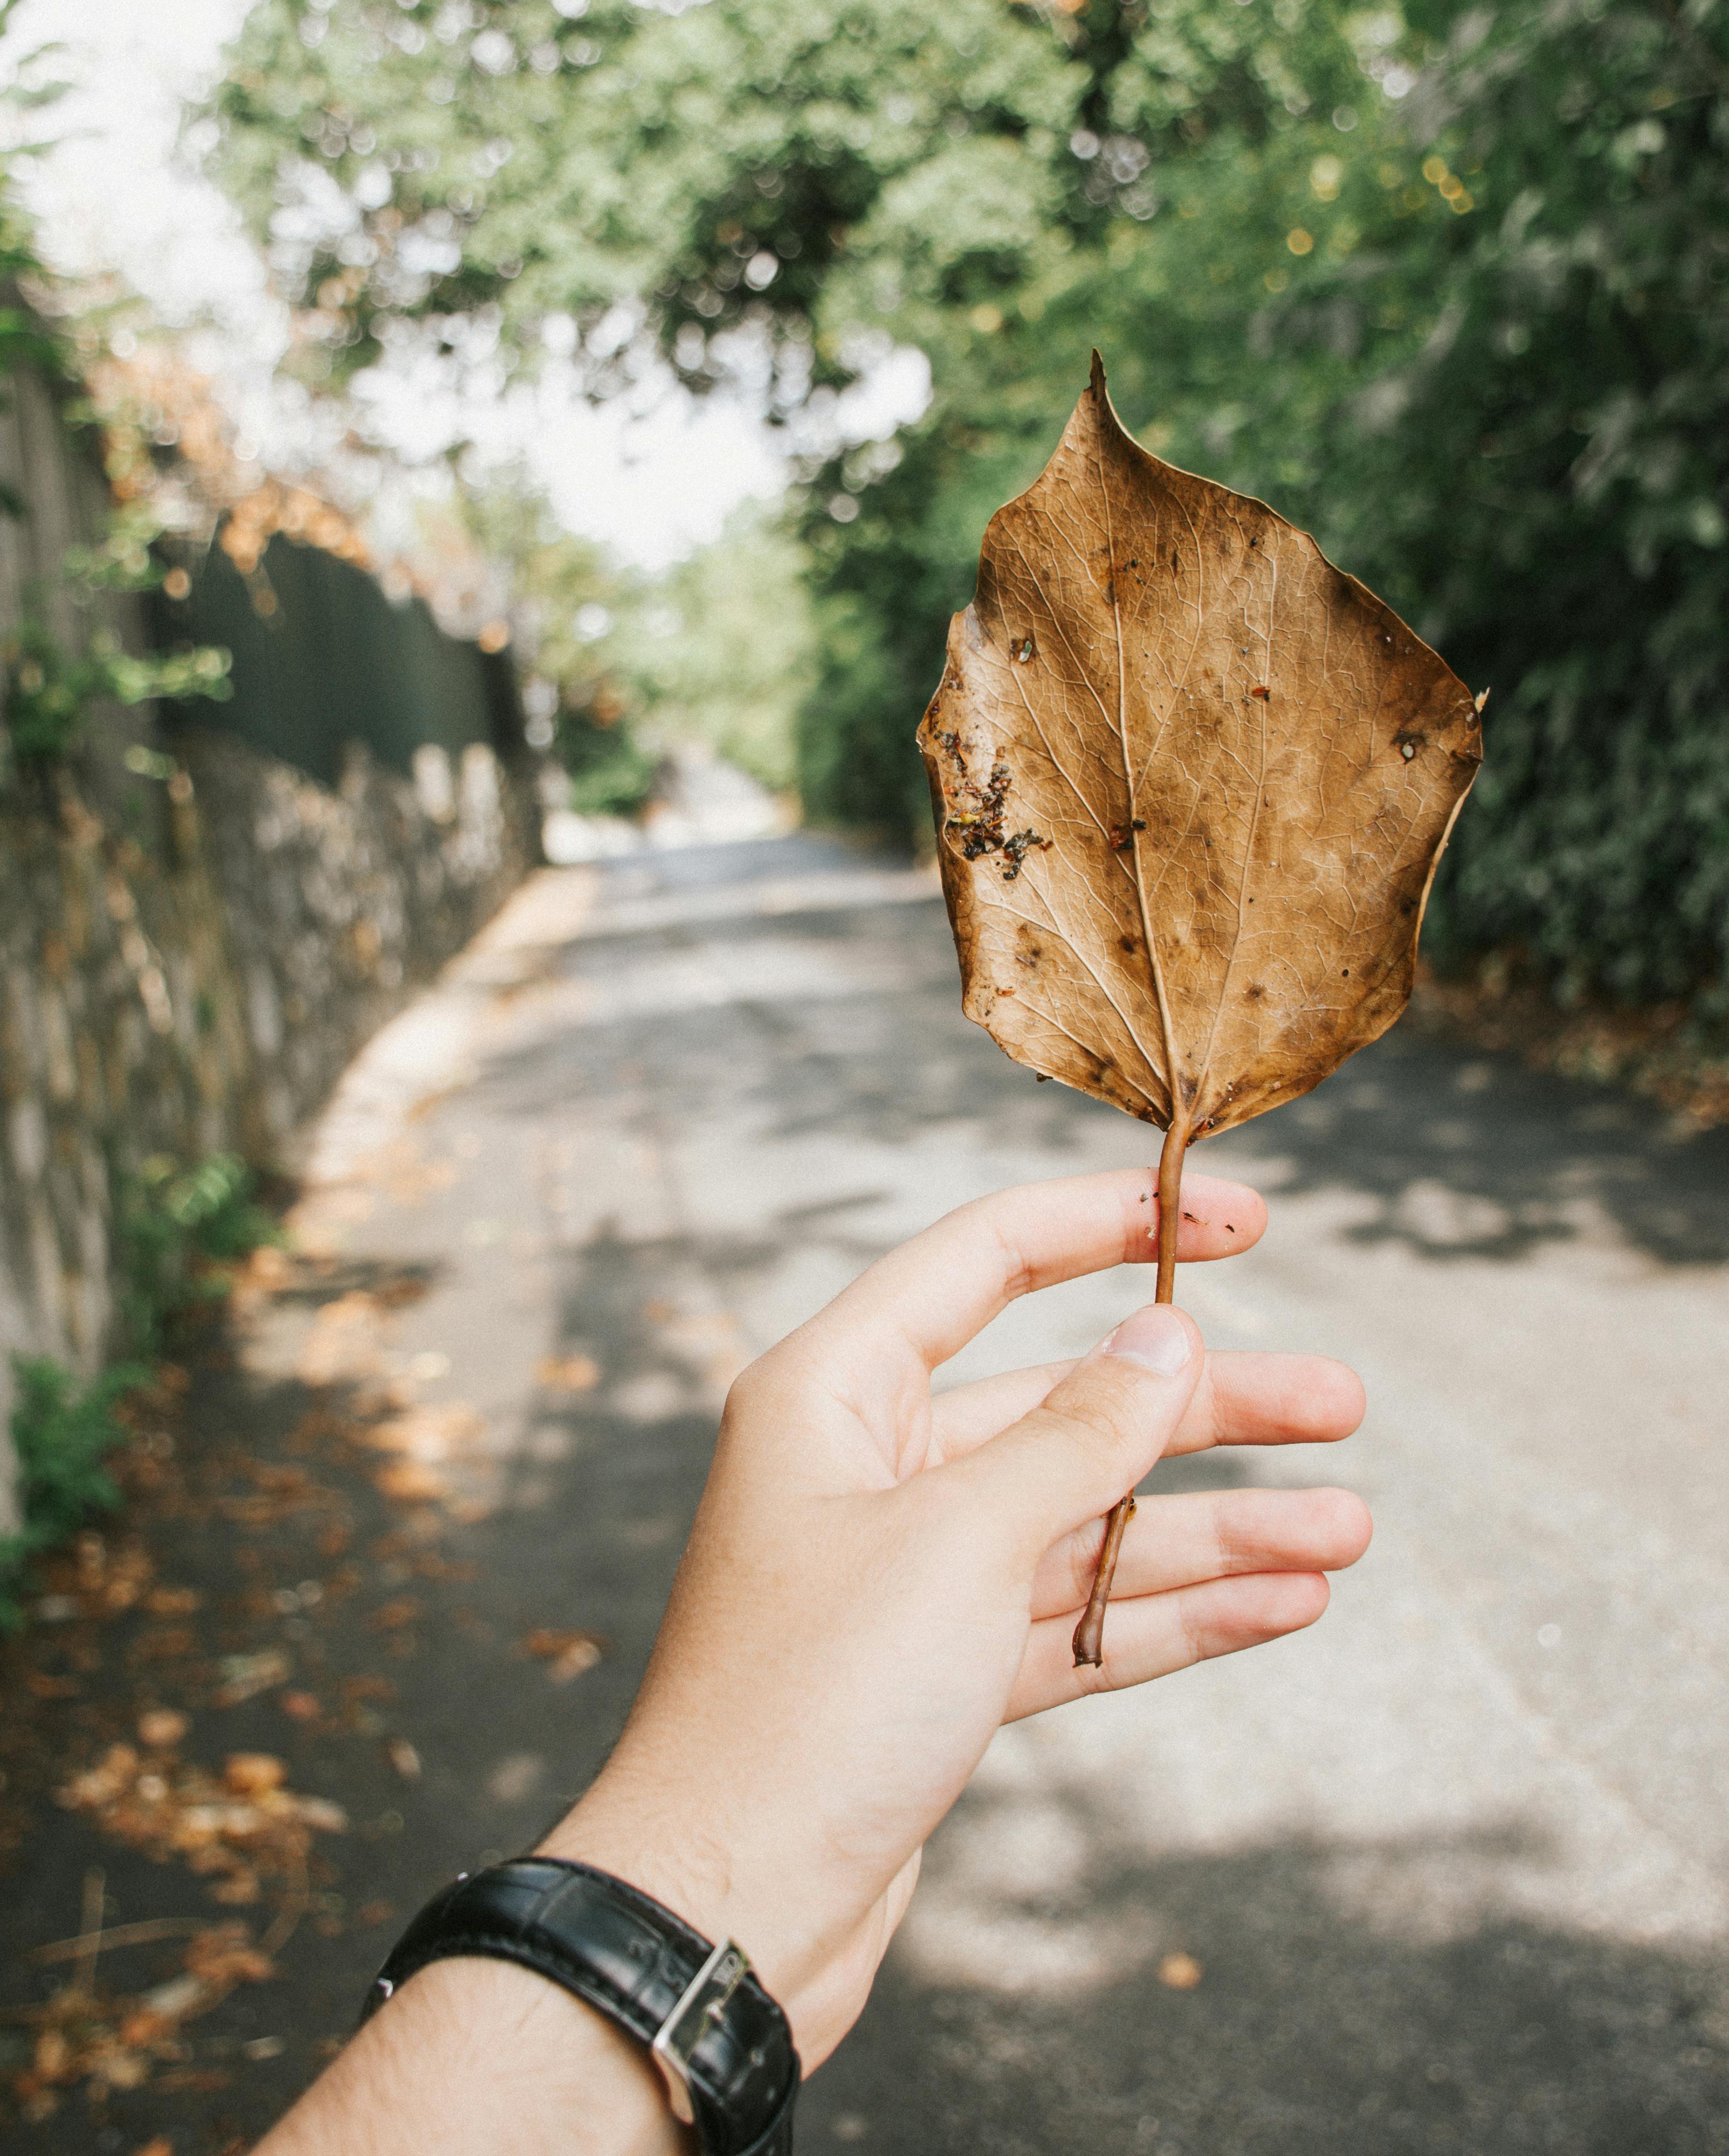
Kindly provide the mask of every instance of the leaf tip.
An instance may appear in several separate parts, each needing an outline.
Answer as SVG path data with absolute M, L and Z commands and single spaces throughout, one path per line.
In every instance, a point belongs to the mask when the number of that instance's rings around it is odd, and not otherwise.
M 1104 366 L 1100 352 L 1095 347 L 1092 350 L 1089 387 L 1093 395 L 1102 400 L 1106 394 L 1106 377 Z

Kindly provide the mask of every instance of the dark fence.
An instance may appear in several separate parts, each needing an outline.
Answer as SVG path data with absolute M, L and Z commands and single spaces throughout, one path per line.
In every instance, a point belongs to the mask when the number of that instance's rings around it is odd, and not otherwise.
M 522 755 L 522 711 L 509 657 L 446 635 L 419 597 L 394 603 L 370 575 L 329 553 L 277 534 L 271 538 L 256 570 L 244 576 L 217 544 L 192 568 L 191 593 L 179 603 L 157 596 L 154 627 L 161 645 L 219 644 L 233 653 L 232 700 L 174 711 L 169 722 L 222 731 L 331 786 L 338 782 L 347 743 L 363 742 L 382 763 L 407 775 L 417 749 L 430 744 L 445 749 L 455 765 L 465 748 L 483 743 L 509 762 Z

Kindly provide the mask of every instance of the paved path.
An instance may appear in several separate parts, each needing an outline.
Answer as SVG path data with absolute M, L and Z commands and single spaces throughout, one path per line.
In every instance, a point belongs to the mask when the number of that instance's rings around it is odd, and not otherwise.
M 1166 1482 L 1349 1481 L 1376 1511 L 1377 1538 L 1319 1629 L 1289 1642 L 1006 1733 L 931 1852 L 920 1893 L 865 2023 L 807 2091 L 800 2147 L 1027 2156 L 1125 2151 L 1165 2156 L 1683 2156 L 1729 2149 L 1729 1732 L 1722 1710 L 1729 1655 L 1729 1135 L 1677 1135 L 1653 1111 L 1400 1032 L 1312 1096 L 1205 1149 L 1273 1199 L 1274 1227 L 1248 1259 L 1183 1276 L 1179 1291 L 1217 1345 L 1315 1346 L 1351 1359 L 1369 1380 L 1370 1422 L 1341 1453 L 1183 1463 Z M 601 1760 L 626 1707 L 701 1481 L 717 1405 L 734 1370 L 938 1210 L 1003 1183 L 1144 1159 L 1146 1132 L 1017 1069 L 961 1019 L 947 925 L 926 881 L 801 838 L 547 874 L 457 972 L 363 1058 L 323 1132 L 301 1226 L 325 1286 L 259 1304 L 238 1371 L 203 1379 L 211 1409 L 285 1426 L 309 1376 L 387 1386 L 383 1507 L 441 1521 L 430 1564 L 384 1550 L 343 1617 L 299 1620 L 306 1682 L 378 1654 L 377 1604 L 405 1591 L 418 1604 L 389 1729 L 425 1763 L 412 1786 L 333 1741 L 292 1754 L 296 1784 L 342 1798 L 369 1836 L 340 1857 L 348 1906 L 382 1892 L 404 1911 L 451 1869 L 525 1842 Z M 244 2011 L 291 2039 L 283 2058 L 221 2101 L 255 2131 L 337 2027 L 383 1935 L 356 1931 L 291 1948 L 291 2007 L 264 1987 Z M 999 1320 L 956 1375 L 1085 1348 L 1136 1293 L 1121 1277 L 1074 1283 Z M 537 1626 L 604 1635 L 605 1659 L 562 1684 L 557 1663 L 512 1651 Z M 230 1716 L 234 1740 L 291 1748 L 262 1701 Z M 1191 1990 L 1161 1984 L 1160 1964 L 1180 1949 L 1204 1972 Z

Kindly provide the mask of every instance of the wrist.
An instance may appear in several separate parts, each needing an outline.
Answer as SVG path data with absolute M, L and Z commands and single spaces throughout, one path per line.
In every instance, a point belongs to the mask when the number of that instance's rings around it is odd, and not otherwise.
M 491 1958 L 466 1958 L 435 1961 L 410 1978 L 262 2145 L 257 2156 L 477 2156 L 477 2151 L 529 2156 L 690 2156 L 695 2141 L 672 2116 L 663 2080 L 644 2050 L 584 2002 L 531 1971 Z
M 749 1840 L 698 1816 L 698 1806 L 681 1807 L 662 1778 L 643 1788 L 610 1770 L 538 1846 L 535 1854 L 586 1864 L 645 1892 L 716 1946 L 729 1939 L 744 1950 L 763 1987 L 787 2015 L 800 2055 L 812 2064 L 810 1998 L 821 1990 L 831 1953 L 821 1922 L 817 1896 L 794 1883 L 788 1868 L 754 1861 Z

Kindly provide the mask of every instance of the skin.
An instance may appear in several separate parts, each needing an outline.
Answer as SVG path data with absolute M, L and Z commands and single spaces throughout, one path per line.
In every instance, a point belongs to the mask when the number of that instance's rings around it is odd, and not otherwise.
M 1333 1442 L 1356 1429 L 1364 1402 L 1356 1375 L 1328 1358 L 1288 1354 L 1208 1354 L 1181 1310 L 1144 1306 L 1080 1362 L 1028 1368 L 933 1395 L 930 1376 L 1014 1299 L 1057 1281 L 1153 1256 L 1158 1209 L 1151 1176 L 1130 1170 L 1020 1188 L 966 1205 L 890 1255 L 742 1375 L 730 1394 L 709 1479 L 642 1688 L 614 1757 L 541 1851 L 593 1863 L 644 1888 L 710 1938 L 738 1940 L 789 2015 L 805 2071 L 821 2063 L 854 2023 L 916 1883 L 921 1853 L 1002 1723 L 1300 1630 L 1325 1609 L 1328 1573 L 1356 1561 L 1371 1533 L 1361 1501 L 1341 1490 L 1232 1491 L 1145 1499 L 1124 1536 L 1099 1669 L 1074 1669 L 1069 1649 L 1109 1507 L 1163 1456 L 1227 1445 Z M 411 1979 L 260 2146 L 257 2156 L 653 2156 L 691 2147 L 645 2054 L 559 1988 L 507 1964 L 449 1960 Z M 1263 1201 L 1243 1187 L 1192 1173 L 1185 1178 L 1179 1259 L 1205 1262 L 1250 1247 L 1265 1227 Z

